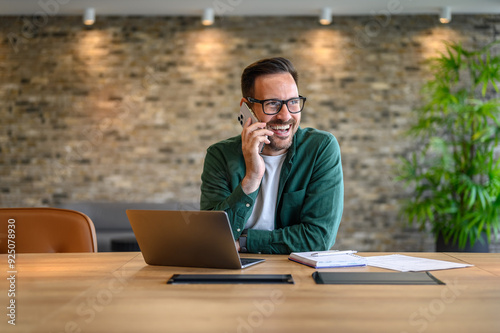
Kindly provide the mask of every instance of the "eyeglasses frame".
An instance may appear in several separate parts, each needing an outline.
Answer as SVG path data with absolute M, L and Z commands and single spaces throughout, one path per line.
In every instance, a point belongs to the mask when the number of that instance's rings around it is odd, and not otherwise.
M 284 105 L 286 105 L 288 110 L 291 114 L 295 114 L 299 113 L 304 109 L 305 103 L 307 99 L 306 97 L 299 95 L 299 97 L 297 97 L 291 98 L 287 100 L 271 99 L 260 100 L 250 97 L 246 97 L 247 100 L 251 103 L 258 103 L 262 105 L 262 111 L 267 115 L 275 115 L 279 113 Z M 281 103 L 281 105 L 276 113 L 266 113 L 264 109 L 264 103 L 269 101 L 277 101 Z M 297 98 L 301 100 L 303 100 L 304 103 L 302 107 L 299 111 L 293 111 L 295 112 L 290 111 L 288 106 L 288 102 Z

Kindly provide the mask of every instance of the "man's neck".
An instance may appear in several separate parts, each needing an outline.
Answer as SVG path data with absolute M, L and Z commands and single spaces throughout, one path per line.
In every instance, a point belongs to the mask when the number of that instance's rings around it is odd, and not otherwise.
M 262 155 L 271 156 L 277 156 L 285 154 L 288 152 L 288 149 L 275 150 L 270 147 L 267 147 L 268 149 L 266 150 L 266 146 L 265 146 L 262 152 Z

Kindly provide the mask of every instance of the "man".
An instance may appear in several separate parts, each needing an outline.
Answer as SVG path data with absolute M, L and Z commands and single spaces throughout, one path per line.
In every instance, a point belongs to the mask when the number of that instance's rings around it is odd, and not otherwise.
M 229 216 L 237 248 L 242 252 L 287 254 L 291 252 L 328 250 L 333 246 L 343 211 L 343 179 L 339 144 L 332 134 L 310 128 L 299 128 L 305 98 L 299 95 L 297 83 L 298 75 L 291 62 L 283 58 L 271 58 L 261 60 L 247 67 L 242 74 L 241 82 L 243 97 L 239 105 L 246 102 L 260 121 L 252 124 L 250 118 L 244 124 L 241 135 L 219 142 L 208 148 L 202 175 L 201 196 L 201 210 L 225 210 Z

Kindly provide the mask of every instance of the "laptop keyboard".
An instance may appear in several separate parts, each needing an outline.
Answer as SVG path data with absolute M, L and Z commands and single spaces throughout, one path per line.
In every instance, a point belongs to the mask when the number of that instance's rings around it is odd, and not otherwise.
M 244 265 L 250 264 L 260 260 L 262 259 L 248 258 L 240 258 L 241 264 Z

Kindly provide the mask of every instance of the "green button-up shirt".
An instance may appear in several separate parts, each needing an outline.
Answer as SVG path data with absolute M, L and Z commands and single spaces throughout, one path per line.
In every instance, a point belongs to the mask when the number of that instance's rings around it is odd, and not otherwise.
M 284 254 L 295 252 L 329 250 L 334 244 L 343 211 L 343 177 L 339 144 L 334 136 L 330 133 L 310 128 L 298 128 L 283 164 L 280 176 L 275 217 L 275 229 L 271 231 L 249 229 L 247 236 L 247 248 L 249 252 Z M 245 175 L 246 168 L 242 150 L 241 135 L 211 145 L 207 150 L 202 177 L 200 208 L 204 210 L 224 210 L 228 214 L 235 239 L 239 238 L 252 211 L 258 192 L 246 195 L 241 188 L 241 182 Z

